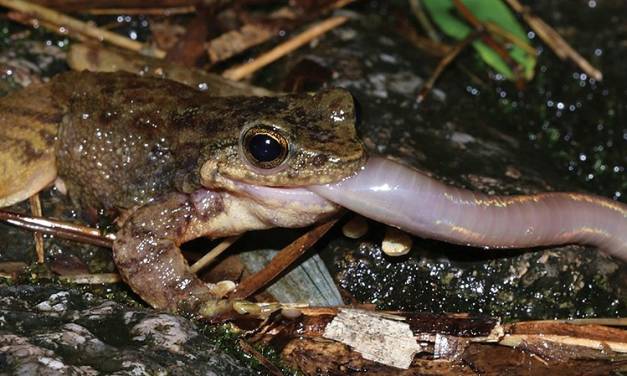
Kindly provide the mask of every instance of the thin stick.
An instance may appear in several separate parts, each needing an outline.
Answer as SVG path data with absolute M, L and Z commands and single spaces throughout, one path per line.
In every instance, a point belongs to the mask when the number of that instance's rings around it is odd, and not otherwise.
M 250 344 L 246 341 L 240 338 L 239 344 L 243 351 L 247 353 L 252 357 L 256 359 L 261 365 L 263 365 L 270 374 L 276 376 L 282 376 L 285 374 L 267 359 L 264 355 L 259 352 Z
M 104 9 L 100 8 L 90 9 L 86 10 L 86 13 L 94 15 L 118 15 L 122 14 L 127 15 L 142 15 L 165 16 L 169 16 L 176 15 L 193 13 L 196 11 L 196 7 L 192 6 L 188 6 L 184 7 L 164 8 L 108 8 Z
M 239 239 L 243 235 L 238 235 L 225 238 L 222 242 L 217 245 L 200 259 L 190 266 L 191 272 L 196 273 L 208 265 L 223 252 Z
M 12 212 L 0 211 L 0 219 L 11 225 L 60 237 L 61 238 L 87 243 L 103 247 L 111 248 L 112 244 L 116 236 L 112 234 L 102 235 L 99 230 L 85 226 L 78 225 L 51 219 L 34 217 Z
M 31 17 L 27 14 L 17 11 L 10 11 L 6 13 L 7 18 L 11 20 L 36 29 L 42 27 L 57 35 L 65 37 L 67 36 L 67 29 L 60 29 L 58 25 Z M 72 37 L 76 40 L 82 42 L 86 42 L 87 38 L 81 35 L 77 34 Z
M 409 2 L 412 12 L 424 30 L 432 41 L 436 42 L 441 43 L 441 39 L 433 26 L 426 15 L 423 10 L 422 5 L 420 0 L 409 0 Z
M 37 263 L 43 264 L 45 260 L 43 235 L 41 232 L 35 231 L 33 234 L 35 243 L 35 247 L 37 260 Z M 41 206 L 41 202 L 39 198 L 39 194 L 37 193 L 30 197 L 29 196 L 29 201 L 31 210 L 31 214 L 35 217 L 42 217 L 43 215 Z
M 586 73 L 597 81 L 601 81 L 603 77 L 602 72 L 593 66 L 570 46 L 550 25 L 546 24 L 543 20 L 531 13 L 529 9 L 521 4 L 518 0 L 506 0 L 510 7 L 515 11 L 520 14 L 527 23 L 536 33 L 554 52 L 561 60 L 569 59 L 574 62 Z
M 93 26 L 87 23 L 50 9 L 21 0 L 0 0 L 0 5 L 30 15 L 30 16 L 68 29 L 68 33 L 76 33 L 96 39 L 100 41 L 105 41 L 119 47 L 139 52 L 145 55 L 160 58 L 165 57 L 165 51 L 158 49 L 130 39 L 116 33 Z M 45 27 L 48 23 L 42 23 Z
M 117 273 L 100 273 L 96 274 L 78 274 L 74 275 L 60 276 L 59 279 L 64 282 L 78 284 L 113 284 L 118 283 L 122 281 L 121 276 Z
M 338 9 L 342 8 L 358 0 L 336 0 L 336 1 L 328 5 L 322 9 L 320 13 L 324 13 L 332 11 Z
M 437 42 L 425 36 L 418 34 L 415 26 L 411 23 L 409 19 L 405 17 L 402 17 L 398 20 L 396 30 L 399 35 L 404 38 L 418 48 L 429 54 L 440 58 L 446 55 L 452 47 L 442 42 Z
M 63 11 L 81 12 L 87 9 L 105 9 L 118 8 L 122 9 L 129 8 L 172 8 L 188 6 L 194 6 L 201 3 L 207 6 L 221 2 L 226 2 L 222 0 L 137 0 L 34 0 L 31 2 L 51 8 L 65 10 Z
M 507 30 L 503 28 L 499 25 L 491 21 L 489 21 L 482 23 L 490 33 L 497 35 L 501 37 L 520 48 L 526 52 L 531 55 L 536 55 L 537 53 L 536 49 L 535 49 L 525 41 L 520 38 Z
M 620 326 L 627 327 L 627 318 L 623 317 L 617 318 L 599 318 L 577 319 L 555 320 L 550 320 L 544 321 L 540 320 L 535 322 L 541 323 L 545 322 L 552 323 L 564 323 L 578 325 L 592 325 L 615 326 Z
M 458 56 L 460 52 L 476 39 L 482 33 L 479 31 L 475 31 L 467 36 L 466 38 L 449 49 L 448 53 L 441 59 L 436 68 L 428 80 L 426 81 L 417 97 L 418 104 L 424 100 L 431 90 L 434 84 L 447 66 Z
M 493 39 L 489 34 L 482 33 L 481 37 L 483 42 L 496 52 L 505 62 L 510 68 L 514 74 L 518 85 L 522 87 L 522 81 L 520 81 L 520 76 L 521 66 L 514 60 L 512 58 L 504 47 Z M 459 0 L 453 0 L 454 5 L 464 18 L 478 31 L 482 32 L 486 29 L 479 19 Z
M 349 18 L 342 16 L 338 16 L 330 18 L 315 25 L 304 32 L 296 36 L 281 44 L 250 62 L 224 71 L 222 75 L 227 78 L 234 80 L 240 80 L 250 75 L 265 66 L 279 59 L 285 55 L 308 43 L 312 40 L 337 27 L 346 22 Z
M 334 226 L 338 220 L 337 218 L 319 225 L 310 231 L 306 233 L 284 248 L 261 270 L 241 282 L 230 298 L 235 299 L 245 299 L 268 284 L 302 255 L 307 250 L 312 246 Z
M 316 19 L 320 16 L 329 13 L 334 10 L 344 7 L 356 1 L 357 0 L 337 0 L 319 9 L 314 10 L 303 16 L 292 7 L 287 6 L 281 7 L 269 14 L 267 18 L 270 22 L 250 22 L 245 24 L 237 29 L 226 32 L 206 43 L 206 50 L 211 64 L 216 64 L 242 52 L 254 46 L 259 45 L 275 37 L 280 30 L 292 29 L 297 26 L 295 20 L 300 19 L 301 25 L 310 20 Z
M 569 346 L 576 346 L 603 351 L 609 350 L 620 353 L 627 353 L 627 343 L 615 341 L 599 340 L 584 338 L 580 338 L 563 335 L 539 334 L 509 334 L 499 341 L 497 344 L 512 347 L 516 347 L 526 342 L 531 343 L 538 341 L 545 342 L 552 342 L 558 344 Z

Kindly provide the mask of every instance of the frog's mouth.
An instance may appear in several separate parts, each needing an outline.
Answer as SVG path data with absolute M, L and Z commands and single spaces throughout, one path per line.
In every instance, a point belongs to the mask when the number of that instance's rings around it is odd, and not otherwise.
M 207 178 L 201 184 L 209 191 L 222 192 L 225 200 L 250 214 L 269 227 L 304 227 L 325 219 L 335 214 L 340 210 L 341 206 L 325 198 L 310 190 L 308 186 L 270 186 L 248 183 L 225 176 L 215 170 L 209 175 L 203 175 Z M 194 201 L 202 199 L 204 193 L 200 193 Z

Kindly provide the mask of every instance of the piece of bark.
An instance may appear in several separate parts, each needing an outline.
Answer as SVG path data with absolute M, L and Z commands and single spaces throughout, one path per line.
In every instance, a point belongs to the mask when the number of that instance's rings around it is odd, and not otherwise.
M 323 338 L 330 339 L 348 345 L 360 354 L 363 358 L 387 365 L 403 369 L 407 369 L 411 364 L 415 354 L 422 350 L 422 346 L 418 344 L 409 325 L 401 317 L 397 320 L 370 312 L 351 309 L 342 309 L 339 313 L 325 328 Z
M 262 19 L 253 19 L 249 17 L 244 13 L 240 18 L 244 20 L 244 25 L 234 30 L 229 31 L 210 41 L 206 45 L 206 49 L 211 63 L 215 64 L 230 58 L 247 50 L 252 47 L 259 45 L 278 35 L 279 31 L 288 31 L 300 26 L 332 11 L 343 7 L 353 2 L 355 0 L 331 0 L 310 8 L 294 7 L 282 7 L 271 13 L 266 17 Z
M 216 64 L 252 47 L 267 41 L 276 35 L 281 27 L 274 25 L 256 23 L 254 24 L 247 24 L 236 30 L 229 31 L 206 43 L 206 48 L 209 59 L 212 64 Z
M 208 23 L 211 16 L 215 12 L 211 8 L 201 8 L 187 25 L 187 28 L 185 33 L 172 48 L 168 50 L 165 59 L 167 61 L 189 67 L 195 67 L 197 63 L 204 54 L 204 43 L 208 35 L 209 31 Z
M 498 375 L 504 374 L 513 375 L 545 374 L 558 375 L 605 375 L 615 371 L 627 369 L 627 352 L 615 351 L 608 347 L 586 346 L 586 341 L 596 340 L 611 344 L 625 345 L 625 330 L 597 325 L 577 325 L 561 322 L 529 322 L 501 325 L 497 319 L 461 314 L 440 315 L 419 313 L 360 312 L 384 322 L 391 320 L 406 323 L 411 329 L 419 349 L 406 369 L 402 369 L 370 360 L 359 351 L 359 346 L 354 347 L 342 342 L 324 338 L 324 334 L 344 309 L 326 308 L 310 308 L 302 310 L 302 315 L 296 318 L 280 318 L 266 321 L 251 339 L 271 346 L 281 353 L 283 360 L 306 375 L 324 374 L 333 375 L 367 374 L 380 375 L 473 375 L 479 374 Z M 404 345 L 397 342 L 389 347 L 383 335 L 383 340 L 379 341 L 380 353 L 400 351 L 399 346 L 417 348 L 413 342 L 404 339 Z M 523 335 L 529 336 L 512 348 L 506 339 Z M 354 320 L 353 326 L 366 332 L 370 330 L 365 324 Z M 369 333 L 370 339 L 376 341 L 376 333 Z M 580 340 L 578 345 L 568 338 Z M 359 342 L 359 333 L 352 341 Z

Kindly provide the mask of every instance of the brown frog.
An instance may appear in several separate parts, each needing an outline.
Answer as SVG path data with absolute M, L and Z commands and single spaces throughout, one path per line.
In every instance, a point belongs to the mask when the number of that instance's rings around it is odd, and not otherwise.
M 28 88 L 0 100 L 0 208 L 25 199 L 54 182 L 76 202 L 85 207 L 126 211 L 127 215 L 116 237 L 113 248 L 115 262 L 123 278 L 141 297 L 155 308 L 212 315 L 229 309 L 230 303 L 218 300 L 207 286 L 191 272 L 179 249 L 182 243 L 200 237 L 224 237 L 255 229 L 306 226 L 334 214 L 340 207 L 297 187 L 334 182 L 352 174 L 365 163 L 365 151 L 355 132 L 353 99 L 348 92 L 336 88 L 311 95 L 290 95 L 274 97 L 214 97 L 173 81 L 121 73 L 68 73 L 56 77 L 46 84 Z

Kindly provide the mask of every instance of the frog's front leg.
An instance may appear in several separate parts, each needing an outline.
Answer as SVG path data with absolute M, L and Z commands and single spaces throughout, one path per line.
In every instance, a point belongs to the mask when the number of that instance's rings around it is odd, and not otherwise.
M 230 304 L 214 295 L 208 286 L 197 277 L 190 269 L 180 250 L 179 246 L 186 241 L 201 236 L 221 236 L 211 232 L 212 224 L 222 215 L 223 199 L 222 194 L 204 191 L 193 195 L 173 193 L 139 208 L 124 222 L 113 245 L 114 260 L 124 281 L 143 299 L 155 308 L 175 312 L 184 312 L 196 314 L 202 311 L 213 314 L 222 313 L 229 310 Z

